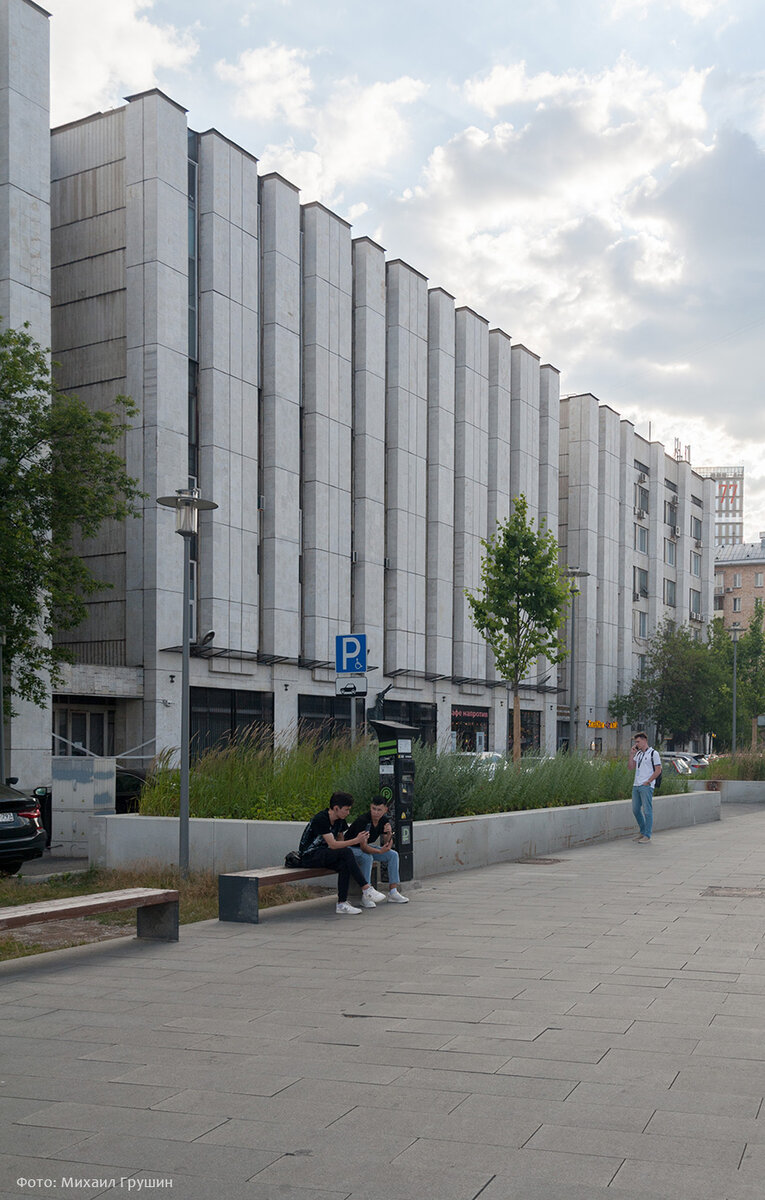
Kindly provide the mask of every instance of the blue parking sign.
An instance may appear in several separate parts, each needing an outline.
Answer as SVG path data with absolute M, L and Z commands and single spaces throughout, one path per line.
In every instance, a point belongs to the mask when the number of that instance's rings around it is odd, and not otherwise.
M 367 643 L 366 635 L 359 634 L 355 635 L 340 635 L 336 637 L 336 674 L 362 674 L 366 672 L 367 662 Z

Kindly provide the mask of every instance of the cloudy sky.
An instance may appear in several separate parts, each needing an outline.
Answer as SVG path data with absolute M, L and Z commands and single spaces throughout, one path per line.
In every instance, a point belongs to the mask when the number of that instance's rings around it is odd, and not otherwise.
M 303 201 L 318 199 L 353 223 L 355 235 L 369 235 L 561 370 L 563 393 L 592 392 L 667 447 L 690 446 L 693 466 L 744 463 L 746 470 L 746 540 L 765 530 L 765 423 L 761 351 L 765 334 L 765 17 L 759 0 L 507 0 L 388 0 L 382 5 L 283 0 L 42 0 L 52 15 L 52 105 L 55 125 L 116 105 L 128 94 L 156 85 L 188 109 L 192 129 L 217 128 L 302 188 Z

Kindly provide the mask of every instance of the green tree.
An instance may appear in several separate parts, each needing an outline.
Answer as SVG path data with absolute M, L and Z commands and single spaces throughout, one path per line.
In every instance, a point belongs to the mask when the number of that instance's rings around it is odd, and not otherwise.
M 5 658 L 8 708 L 13 694 L 42 705 L 48 695 L 47 674 L 55 684 L 61 663 L 69 659 L 68 651 L 52 643 L 56 631 L 77 627 L 86 615 L 86 597 L 110 585 L 96 580 L 74 548 L 73 539 L 91 539 L 108 519 L 122 521 L 129 515 L 138 515 L 136 481 L 128 476 L 123 458 L 114 448 L 137 411 L 130 399 L 117 396 L 113 411 L 91 411 L 78 397 L 62 395 L 53 383 L 48 356 L 25 328 L 0 330 L 0 468 L 2 487 L 0 506 L 0 627 L 6 634 Z
M 719 665 L 707 644 L 699 640 L 688 626 L 678 626 L 668 618 L 657 629 L 649 644 L 643 677 L 634 679 L 628 693 L 614 697 L 610 705 L 611 715 L 631 725 L 655 726 L 657 744 L 667 736 L 682 742 L 714 729 L 717 693 L 722 681 L 722 673 Z
M 535 530 L 533 519 L 529 519 L 526 497 L 522 494 L 515 499 L 511 518 L 498 524 L 496 534 L 482 542 L 485 551 L 481 571 L 482 587 L 477 593 L 465 592 L 472 614 L 472 621 L 492 649 L 499 674 L 513 686 L 513 760 L 519 760 L 521 748 L 519 687 L 535 660 L 542 655 L 555 665 L 566 657 L 567 651 L 561 633 L 573 586 L 558 564 L 558 544 L 552 532 L 542 527 Z
M 758 599 L 749 626 L 739 637 L 736 654 L 737 700 L 737 748 L 748 745 L 752 720 L 765 711 L 765 605 Z M 716 697 L 714 728 L 717 734 L 719 748 L 731 747 L 732 741 L 733 644 L 729 629 L 724 628 L 722 620 L 716 619 L 710 632 L 710 651 L 714 656 L 720 675 L 720 682 Z

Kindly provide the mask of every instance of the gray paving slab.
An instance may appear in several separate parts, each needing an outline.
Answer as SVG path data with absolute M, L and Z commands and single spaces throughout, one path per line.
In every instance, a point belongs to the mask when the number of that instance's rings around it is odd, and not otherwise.
M 238 1200 L 378 1200 L 477 1200 L 614 1200 L 761 1200 L 765 1155 L 765 901 L 704 896 L 708 886 L 761 886 L 765 880 L 765 811 L 661 835 L 646 856 L 626 840 L 567 852 L 564 861 L 543 869 L 511 863 L 426 881 L 403 911 L 364 914 L 356 923 L 335 917 L 332 898 L 265 913 L 260 926 L 227 926 L 211 921 L 183 928 L 179 944 L 140 945 L 132 937 L 0 965 L 0 988 L 20 1017 L 0 1016 L 0 1200 L 17 1178 L 175 1177 L 173 1194 L 184 1200 L 224 1194 Z M 78 1196 L 127 1194 L 118 1185 Z

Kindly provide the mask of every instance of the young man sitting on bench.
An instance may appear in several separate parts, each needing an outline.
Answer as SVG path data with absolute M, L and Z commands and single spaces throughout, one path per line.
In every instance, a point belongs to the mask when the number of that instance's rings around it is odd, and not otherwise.
M 378 795 L 372 799 L 368 811 L 355 818 L 346 835 L 347 844 L 351 845 L 353 855 L 367 882 L 371 880 L 371 872 L 374 859 L 387 867 L 389 886 L 388 903 L 408 903 L 408 898 L 402 895 L 399 889 L 400 882 L 398 853 L 392 848 L 393 840 L 393 827 L 388 815 L 388 804 L 384 797 Z M 367 833 L 367 843 L 358 843 L 358 834 Z
M 344 840 L 349 827 L 347 819 L 353 804 L 353 797 L 348 793 L 336 792 L 330 798 L 329 807 L 314 815 L 302 834 L 299 849 L 302 866 L 319 866 L 338 872 L 336 913 L 346 915 L 360 914 L 361 909 L 348 903 L 349 880 L 352 876 L 362 889 L 361 908 L 374 908 L 377 902 L 385 901 L 385 895 L 370 886 L 369 880 L 365 878 L 354 857 L 353 849 L 366 846 L 367 834 L 361 831 L 349 841 Z

